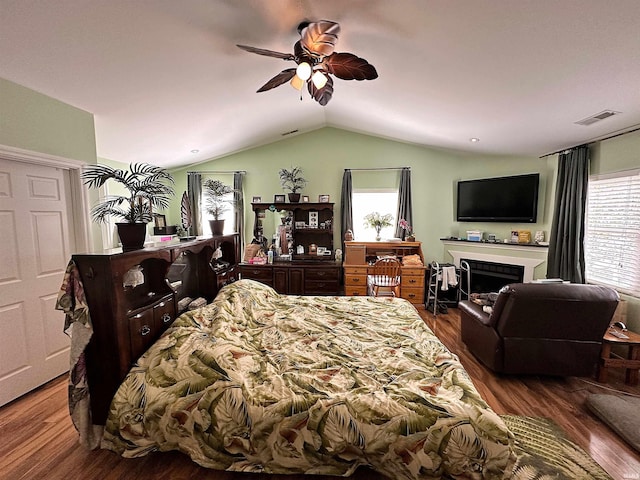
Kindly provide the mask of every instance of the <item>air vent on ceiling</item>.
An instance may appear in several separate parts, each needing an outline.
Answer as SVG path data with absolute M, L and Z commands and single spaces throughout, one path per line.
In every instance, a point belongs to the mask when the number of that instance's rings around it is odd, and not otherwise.
M 298 132 L 300 130 L 296 129 L 294 130 L 292 130 L 287 132 L 281 133 L 281 136 L 287 136 Z
M 609 110 L 605 110 L 601 112 L 581 120 L 574 123 L 580 125 L 587 126 L 615 115 L 619 114 L 620 112 Z

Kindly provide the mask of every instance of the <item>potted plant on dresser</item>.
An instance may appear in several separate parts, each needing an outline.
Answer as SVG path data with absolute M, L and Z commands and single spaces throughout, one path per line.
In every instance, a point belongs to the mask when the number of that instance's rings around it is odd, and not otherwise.
M 203 184 L 205 199 L 205 208 L 207 213 L 213 216 L 213 220 L 209 220 L 212 235 L 222 235 L 224 230 L 224 219 L 220 218 L 223 213 L 227 211 L 230 205 L 233 205 L 233 199 L 229 199 L 229 195 L 235 191 L 231 186 L 226 185 L 219 180 L 207 179 Z
M 301 176 L 302 170 L 298 167 L 292 167 L 291 171 L 284 168 L 279 171 L 279 176 L 281 187 L 285 190 L 289 190 L 288 198 L 291 203 L 299 203 L 301 194 L 298 192 L 306 185 L 307 181 Z
M 116 224 L 123 251 L 128 251 L 143 248 L 146 235 L 146 225 L 153 220 L 153 210 L 168 208 L 170 199 L 174 192 L 172 185 L 174 181 L 172 176 L 163 168 L 147 164 L 131 164 L 128 170 L 117 169 L 107 165 L 96 164 L 87 166 L 82 174 L 83 182 L 90 188 L 100 188 L 107 182 L 111 180 L 123 186 L 128 194 L 116 195 L 107 195 L 91 209 L 92 219 L 98 223 L 106 223 L 108 216 L 125 220 Z

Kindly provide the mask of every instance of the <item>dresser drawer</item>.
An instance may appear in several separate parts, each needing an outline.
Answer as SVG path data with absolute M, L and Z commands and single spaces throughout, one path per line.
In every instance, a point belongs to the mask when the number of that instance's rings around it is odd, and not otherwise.
M 333 280 L 311 280 L 305 279 L 305 288 L 304 290 L 306 295 L 337 295 L 339 292 L 339 285 L 337 279 Z
M 155 326 L 162 332 L 169 327 L 175 318 L 175 314 L 174 299 L 170 296 L 164 298 L 152 307 Z
M 355 286 L 345 285 L 345 295 L 348 296 L 367 296 L 367 292 L 366 281 L 364 286 Z
M 251 279 L 271 284 L 272 280 L 272 267 L 242 266 L 240 268 L 240 273 L 243 279 Z
M 362 286 L 366 287 L 367 283 L 367 275 L 365 274 L 363 275 L 346 275 L 345 278 L 345 285 L 350 286 Z
M 345 275 L 367 275 L 368 267 L 366 266 L 349 266 L 345 265 L 344 267 L 344 271 Z
M 324 268 L 305 268 L 305 279 L 308 280 L 337 281 L 339 276 L 339 267 L 326 267 Z
M 409 301 L 414 304 L 420 304 L 424 303 L 424 288 L 401 287 L 401 297 Z
M 407 275 L 403 272 L 401 276 L 401 285 L 403 288 L 408 287 L 424 287 L 424 275 L 414 276 L 416 275 Z
M 130 345 L 133 360 L 137 359 L 147 350 L 159 335 L 159 330 L 154 321 L 153 308 L 148 308 L 128 317 L 129 323 Z

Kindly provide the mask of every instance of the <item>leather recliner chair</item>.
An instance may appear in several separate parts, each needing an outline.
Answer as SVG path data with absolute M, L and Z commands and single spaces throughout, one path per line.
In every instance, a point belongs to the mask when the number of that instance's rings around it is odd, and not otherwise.
M 612 319 L 619 300 L 619 294 L 609 287 L 579 284 L 545 284 L 528 283 L 507 285 L 500 290 L 490 315 L 485 313 L 481 306 L 471 301 L 463 301 L 459 303 L 461 318 L 461 338 L 471 353 L 486 366 L 495 372 L 511 374 L 533 374 L 563 376 L 589 376 L 594 374 L 600 355 L 602 339 Z

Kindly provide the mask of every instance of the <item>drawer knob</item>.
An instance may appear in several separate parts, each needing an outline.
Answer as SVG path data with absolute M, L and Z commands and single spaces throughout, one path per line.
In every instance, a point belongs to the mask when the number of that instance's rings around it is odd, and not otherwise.
M 321 272 L 317 272 L 318 277 L 319 276 L 323 276 L 326 275 L 326 272 L 325 272 L 319 271 Z
M 147 335 L 151 332 L 151 328 L 147 325 L 143 325 L 145 326 L 142 326 L 140 332 L 142 336 L 146 336 Z
M 154 308 L 160 308 L 165 306 L 167 304 L 164 301 L 154 306 Z
M 359 282 L 360 280 L 360 278 L 354 278 L 353 281 L 355 282 Z
M 413 283 L 415 283 L 418 282 L 414 279 L 412 279 L 408 282 Z
M 169 323 L 171 320 L 171 315 L 169 313 L 165 313 L 164 315 L 163 313 L 162 320 L 164 324 Z
M 412 293 L 413 294 L 409 294 L 408 297 L 410 298 L 414 298 L 416 295 Z

